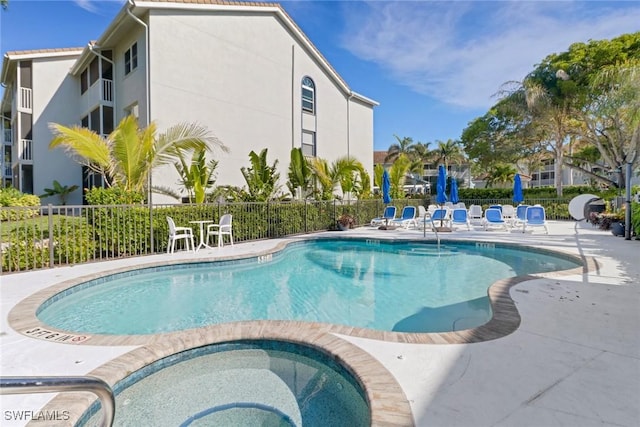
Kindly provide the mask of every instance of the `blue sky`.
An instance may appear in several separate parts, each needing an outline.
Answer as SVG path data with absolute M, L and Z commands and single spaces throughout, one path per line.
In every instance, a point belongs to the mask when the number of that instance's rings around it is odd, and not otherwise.
M 374 145 L 376 150 L 386 150 L 395 140 L 394 135 L 434 144 L 437 140 L 458 139 L 469 122 L 485 113 L 496 100 L 495 96 L 503 83 L 521 79 L 549 54 L 564 51 L 574 42 L 614 38 L 622 34 L 640 31 L 640 1 L 329 1 L 301 0 L 280 2 L 286 10 L 354 91 L 378 101 L 381 105 L 375 109 Z M 64 47 L 80 47 L 99 37 L 123 4 L 123 0 L 76 0 L 58 1 L 10 0 L 8 10 L 0 13 L 0 51 Z

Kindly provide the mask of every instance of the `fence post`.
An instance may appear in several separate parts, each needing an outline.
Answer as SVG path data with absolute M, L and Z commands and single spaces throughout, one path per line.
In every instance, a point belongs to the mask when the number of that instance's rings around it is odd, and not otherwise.
M 150 231 L 150 246 L 151 254 L 155 254 L 154 230 L 153 223 L 153 215 L 152 202 L 150 197 L 149 200 L 149 209 Z M 149 190 L 149 195 L 151 192 L 151 190 Z
M 304 232 L 306 233 L 310 232 L 308 230 L 308 207 L 307 200 L 305 197 L 304 202 Z
M 53 206 L 49 202 L 47 211 L 48 215 L 48 226 L 49 238 L 48 242 L 49 258 L 49 267 L 52 268 L 54 267 L 54 246 L 53 223 L 53 219 L 52 214 Z

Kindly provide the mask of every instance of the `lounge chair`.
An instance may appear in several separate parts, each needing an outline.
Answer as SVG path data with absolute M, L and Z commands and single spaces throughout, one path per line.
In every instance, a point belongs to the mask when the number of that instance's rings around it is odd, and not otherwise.
M 458 225 L 464 225 L 467 227 L 467 231 L 471 229 L 467 210 L 463 208 L 456 208 L 451 211 L 451 226 Z
M 432 213 L 430 221 L 431 221 L 431 226 L 434 231 L 437 228 L 451 228 L 451 217 L 450 210 L 446 208 L 438 208 Z
M 220 219 L 219 224 L 212 224 L 208 225 L 207 230 L 207 244 L 208 244 L 210 236 L 217 237 L 218 241 L 218 247 L 222 247 L 224 244 L 224 236 L 229 236 L 230 244 L 233 245 L 232 224 L 232 214 L 224 214 Z
M 400 226 L 404 228 L 408 228 L 412 225 L 417 228 L 416 215 L 417 217 L 417 210 L 415 206 L 405 206 L 403 209 L 400 217 L 392 221 L 392 225 Z
M 516 218 L 516 213 L 515 208 L 511 205 L 502 205 L 502 215 L 504 220 L 508 222 L 509 222 L 510 225 L 513 225 Z
M 389 222 L 394 220 L 396 216 L 396 211 L 397 211 L 395 206 L 386 206 L 382 216 L 372 219 L 370 225 L 373 226 L 378 226 L 387 224 Z
M 508 223 L 503 219 L 501 210 L 496 208 L 489 208 L 485 211 L 485 215 L 483 221 L 483 226 L 485 231 L 489 230 L 489 228 L 500 228 L 508 230 Z
M 175 249 L 175 242 L 178 240 L 185 240 L 185 249 L 189 252 L 189 241 L 191 245 L 191 251 L 195 252 L 195 246 L 194 241 L 193 232 L 192 228 L 188 227 L 177 227 L 174 221 L 171 217 L 167 216 L 166 219 L 168 223 L 169 233 L 167 248 L 167 253 L 174 253 Z
M 548 229 L 546 221 L 546 216 L 544 207 L 540 206 L 529 206 L 526 210 L 526 215 L 525 220 L 523 223 L 523 228 L 522 232 L 525 233 L 527 227 L 544 227 L 546 234 L 548 234 Z
M 513 223 L 515 227 L 519 226 L 523 224 L 526 218 L 526 211 L 529 206 L 530 205 L 521 205 L 523 204 L 516 206 L 516 215 Z
M 479 205 L 472 204 L 469 208 L 469 212 L 468 213 L 469 219 L 471 222 L 476 221 L 482 222 L 483 214 L 482 207 Z

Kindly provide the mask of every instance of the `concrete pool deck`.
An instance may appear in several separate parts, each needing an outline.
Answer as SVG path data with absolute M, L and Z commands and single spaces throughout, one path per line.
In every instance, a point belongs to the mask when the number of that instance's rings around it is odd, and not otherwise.
M 554 250 L 592 259 L 592 268 L 586 273 L 536 278 L 515 284 L 508 290 L 520 316 L 520 325 L 513 333 L 490 341 L 468 344 L 420 344 L 383 341 L 344 333 L 329 332 L 363 350 L 391 373 L 409 403 L 415 426 L 636 426 L 640 417 L 640 242 L 625 240 L 581 223 L 551 221 L 549 236 L 537 229 L 532 233 L 472 230 L 441 234 L 441 239 L 504 242 Z M 177 261 L 197 258 L 205 260 L 265 253 L 276 248 L 282 239 L 238 244 L 192 254 L 159 255 L 7 275 L 1 277 L 0 372 L 3 376 L 62 375 L 85 375 L 113 359 L 139 349 L 139 345 L 74 345 L 56 343 L 19 334 L 9 325 L 8 315 L 18 302 L 44 288 L 78 277 L 149 262 Z M 7 415 L 6 411 L 39 411 L 52 395 L 1 396 L 2 425 L 26 425 Z M 386 231 L 364 227 L 353 230 L 321 234 L 379 238 L 422 239 L 423 233 L 418 230 Z M 388 422 L 397 425 L 411 424 L 405 419 L 399 418 Z M 433 240 L 435 235 L 428 231 L 426 239 Z

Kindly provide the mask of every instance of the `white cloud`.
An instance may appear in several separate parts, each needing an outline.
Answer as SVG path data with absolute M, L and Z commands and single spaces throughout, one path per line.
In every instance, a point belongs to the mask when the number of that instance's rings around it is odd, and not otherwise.
M 374 62 L 389 73 L 393 80 L 448 104 L 465 108 L 487 108 L 495 102 L 494 96 L 504 82 L 521 79 L 549 54 L 566 51 L 572 43 L 611 38 L 637 31 L 640 20 L 640 5 L 627 2 L 523 2 L 508 1 L 458 2 L 397 2 L 373 2 L 345 7 L 346 31 L 343 38 L 344 47 L 360 58 Z
M 90 12 L 96 12 L 97 8 L 94 0 L 74 0 L 75 3 L 80 7 Z

